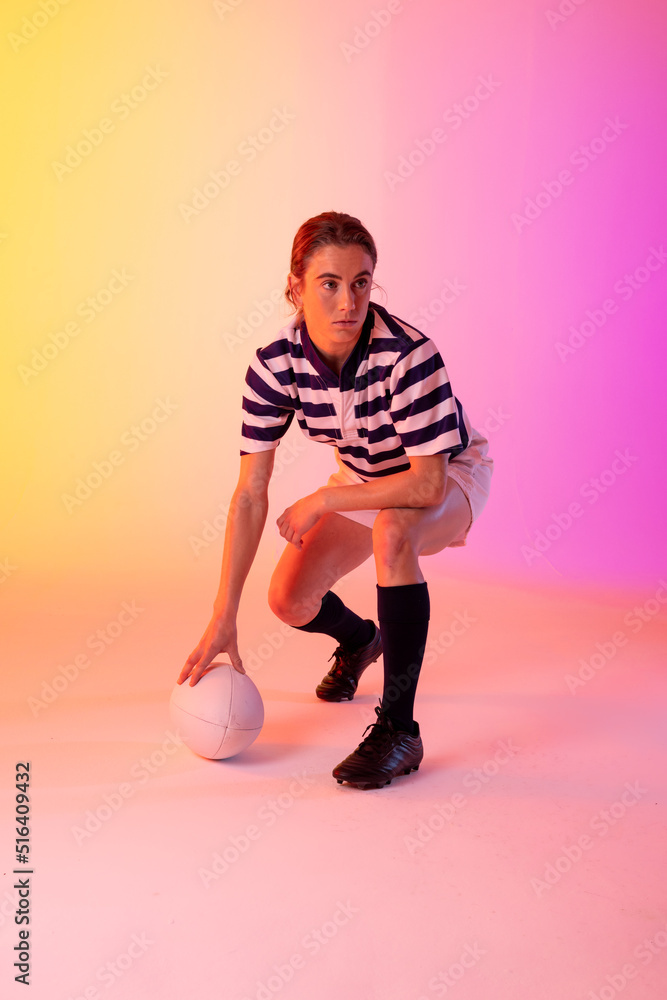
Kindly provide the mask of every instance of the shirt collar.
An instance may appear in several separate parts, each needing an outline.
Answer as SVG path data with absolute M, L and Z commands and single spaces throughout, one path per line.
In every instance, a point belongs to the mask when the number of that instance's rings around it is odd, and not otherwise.
M 369 302 L 368 311 L 356 343 L 351 353 L 345 361 L 339 377 L 329 367 L 320 356 L 311 340 L 306 327 L 305 318 L 302 319 L 298 327 L 304 353 L 307 359 L 323 379 L 327 386 L 338 388 L 342 391 L 349 388 L 354 388 L 354 381 L 359 365 L 366 355 L 375 321 L 375 315 L 373 309 L 374 303 Z

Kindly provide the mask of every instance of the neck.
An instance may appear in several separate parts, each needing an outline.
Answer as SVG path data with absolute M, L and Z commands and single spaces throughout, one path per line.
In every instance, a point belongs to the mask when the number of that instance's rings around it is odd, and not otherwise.
M 345 339 L 342 335 L 340 340 L 327 329 L 325 334 L 321 334 L 316 328 L 314 323 L 312 327 L 308 324 L 302 310 L 298 322 L 304 321 L 310 342 L 320 358 L 332 372 L 339 376 L 347 360 L 355 350 L 363 332 L 366 320 L 366 316 L 357 334 L 353 339 Z
M 318 354 L 327 365 L 335 374 L 339 375 L 346 361 L 353 349 L 354 345 L 350 346 L 344 345 L 334 352 L 323 349 L 320 345 L 315 342 L 311 335 L 311 342 Z

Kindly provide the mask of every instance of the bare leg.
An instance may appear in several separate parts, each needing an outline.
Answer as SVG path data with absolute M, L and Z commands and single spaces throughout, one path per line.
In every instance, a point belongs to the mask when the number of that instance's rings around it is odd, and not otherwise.
M 335 582 L 368 559 L 373 551 L 372 529 L 335 513 L 327 513 L 305 536 L 301 550 L 288 543 L 275 569 L 270 583 L 268 598 L 271 609 L 281 620 L 293 626 L 303 625 L 311 621 L 318 612 L 323 596 Z
M 397 586 L 424 582 L 418 559 L 420 554 L 427 555 L 435 554 L 449 545 L 470 524 L 471 514 L 469 504 L 458 483 L 449 477 L 444 501 L 439 506 L 420 508 L 388 508 L 379 512 L 373 527 L 373 550 L 375 558 L 378 584 L 382 586 Z

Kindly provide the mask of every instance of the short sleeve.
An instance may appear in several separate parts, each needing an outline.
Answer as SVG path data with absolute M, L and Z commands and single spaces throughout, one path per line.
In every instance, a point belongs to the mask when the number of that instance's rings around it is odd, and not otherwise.
M 424 338 L 411 344 L 394 365 L 390 380 L 390 413 L 396 430 L 407 455 L 422 456 L 446 453 L 453 457 L 465 449 L 460 429 L 463 417 L 460 405 L 453 392 L 443 360 L 433 341 L 428 338 Z
M 243 416 L 241 432 L 241 455 L 275 449 L 286 432 L 294 416 L 295 406 L 294 401 L 262 358 L 258 349 L 246 373 L 242 402 Z

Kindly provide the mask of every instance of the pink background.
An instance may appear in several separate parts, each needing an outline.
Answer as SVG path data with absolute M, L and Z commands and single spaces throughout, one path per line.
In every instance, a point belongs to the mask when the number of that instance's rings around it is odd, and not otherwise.
M 424 673 L 422 717 L 433 749 L 442 733 L 439 702 L 460 698 L 458 721 L 447 729 L 465 768 L 492 752 L 467 730 L 469 699 L 515 697 L 516 717 L 479 726 L 481 741 L 519 733 L 536 698 L 549 695 L 553 725 L 577 701 L 564 680 L 640 606 L 646 606 L 641 632 L 585 690 L 592 717 L 610 720 L 634 696 L 638 735 L 664 692 L 664 471 L 665 9 L 650 0 L 540 4 L 531 0 L 309 4 L 300 2 L 58 4 L 10 0 L 0 12 L 5 145 L 0 250 L 5 275 L 1 518 L 4 774 L 22 757 L 34 761 L 36 857 L 42 868 L 33 997 L 75 997 L 136 928 L 151 926 L 159 942 L 138 977 L 116 982 L 114 996 L 186 996 L 189 961 L 171 958 L 179 940 L 195 945 L 198 912 L 213 926 L 219 915 L 185 877 L 176 894 L 191 922 L 158 928 L 162 895 L 133 923 L 127 911 L 134 834 L 157 874 L 147 896 L 169 891 L 161 880 L 196 839 L 210 858 L 229 786 L 242 811 L 286 765 L 270 746 L 315 753 L 318 786 L 329 788 L 331 768 L 356 742 L 374 701 L 367 689 L 343 737 L 333 724 L 318 730 L 313 691 L 331 650 L 326 642 L 284 633 L 266 605 L 267 580 L 283 546 L 274 522 L 288 504 L 321 485 L 335 467 L 333 452 L 308 444 L 295 424 L 279 448 L 266 528 L 238 616 L 241 656 L 262 665 L 255 678 L 267 705 L 267 722 L 248 769 L 212 770 L 182 749 L 155 780 L 165 797 L 128 804 L 87 854 L 70 831 L 140 757 L 163 743 L 170 687 L 208 621 L 219 575 L 224 516 L 239 470 L 241 384 L 253 351 L 274 339 L 289 314 L 282 298 L 293 236 L 304 219 L 330 209 L 356 214 L 374 235 L 379 252 L 374 299 L 433 338 L 473 427 L 486 432 L 495 466 L 490 500 L 466 545 L 424 560 L 436 638 L 457 611 L 476 614 L 480 629 L 454 649 L 466 664 L 458 678 Z M 626 733 L 590 748 L 531 745 L 523 778 L 563 760 L 563 786 L 539 784 L 540 805 L 510 800 L 508 880 L 528 847 L 515 839 L 517 818 L 542 838 L 561 821 L 548 811 L 560 795 L 593 813 L 587 794 L 612 802 L 606 767 L 649 782 L 656 804 L 662 792 L 657 744 L 634 745 Z M 618 941 L 633 940 L 619 903 L 607 947 L 569 977 L 563 961 L 553 965 L 552 993 L 515 939 L 458 996 L 538 996 L 586 996 L 612 973 Z M 268 867 L 246 868 L 228 899 L 239 910 L 242 961 L 226 987 L 210 989 L 214 936 L 197 996 L 235 999 L 269 971 L 242 972 L 259 920 L 245 894 L 276 876 Z M 367 798 L 341 819 L 332 790 L 298 826 L 281 826 L 275 856 L 309 830 L 330 847 L 328 835 L 377 816 Z M 371 922 L 337 959 L 361 970 L 383 955 L 377 996 L 389 997 L 398 972 L 374 940 Z M 396 996 L 417 999 L 443 958 L 427 935 Z M 369 562 L 336 589 L 361 615 L 375 615 L 373 567 Z M 406 855 L 403 900 L 444 870 L 443 839 L 429 867 Z M 82 937 L 86 959 L 64 950 L 56 915 L 66 898 L 69 926 Z M 533 896 L 513 924 L 515 897 L 494 904 L 509 928 L 534 928 Z M 660 927 L 655 882 L 643 869 L 636 904 Z M 566 913 L 596 917 L 571 899 L 540 928 L 540 941 L 562 933 Z M 374 898 L 351 839 L 331 885 L 351 872 Z M 326 976 L 324 959 L 288 994 L 311 996 Z M 166 828 L 194 808 L 202 824 L 162 843 Z M 11 777 L 3 798 L 3 851 L 12 846 Z M 657 958 L 633 996 L 659 997 Z M 418 811 L 446 792 L 411 780 Z M 570 784 L 584 762 L 596 767 L 595 793 Z M 79 503 L 71 501 L 77 482 L 106 469 Z M 192 790 L 213 774 L 218 785 L 205 805 Z M 88 915 L 103 913 L 108 939 L 95 940 Z M 609 870 L 629 860 L 626 826 Z M 239 166 L 222 187 L 210 177 L 235 158 Z M 346 994 L 366 998 L 373 987 L 343 980 Z M 496 830 L 494 791 L 480 829 Z M 377 855 L 369 843 L 361 855 L 390 865 L 393 847 Z M 266 969 L 290 952 L 287 942 L 266 955 Z M 383 798 L 393 820 L 411 804 Z M 0 940 L 8 957 L 15 930 L 4 923 Z M 243 142 L 254 134 L 261 147 L 252 160 Z M 447 281 L 460 293 L 440 308 Z M 424 912 L 442 912 L 425 889 Z M 323 863 L 314 851 L 310 883 Z M 247 823 L 235 813 L 232 834 Z

